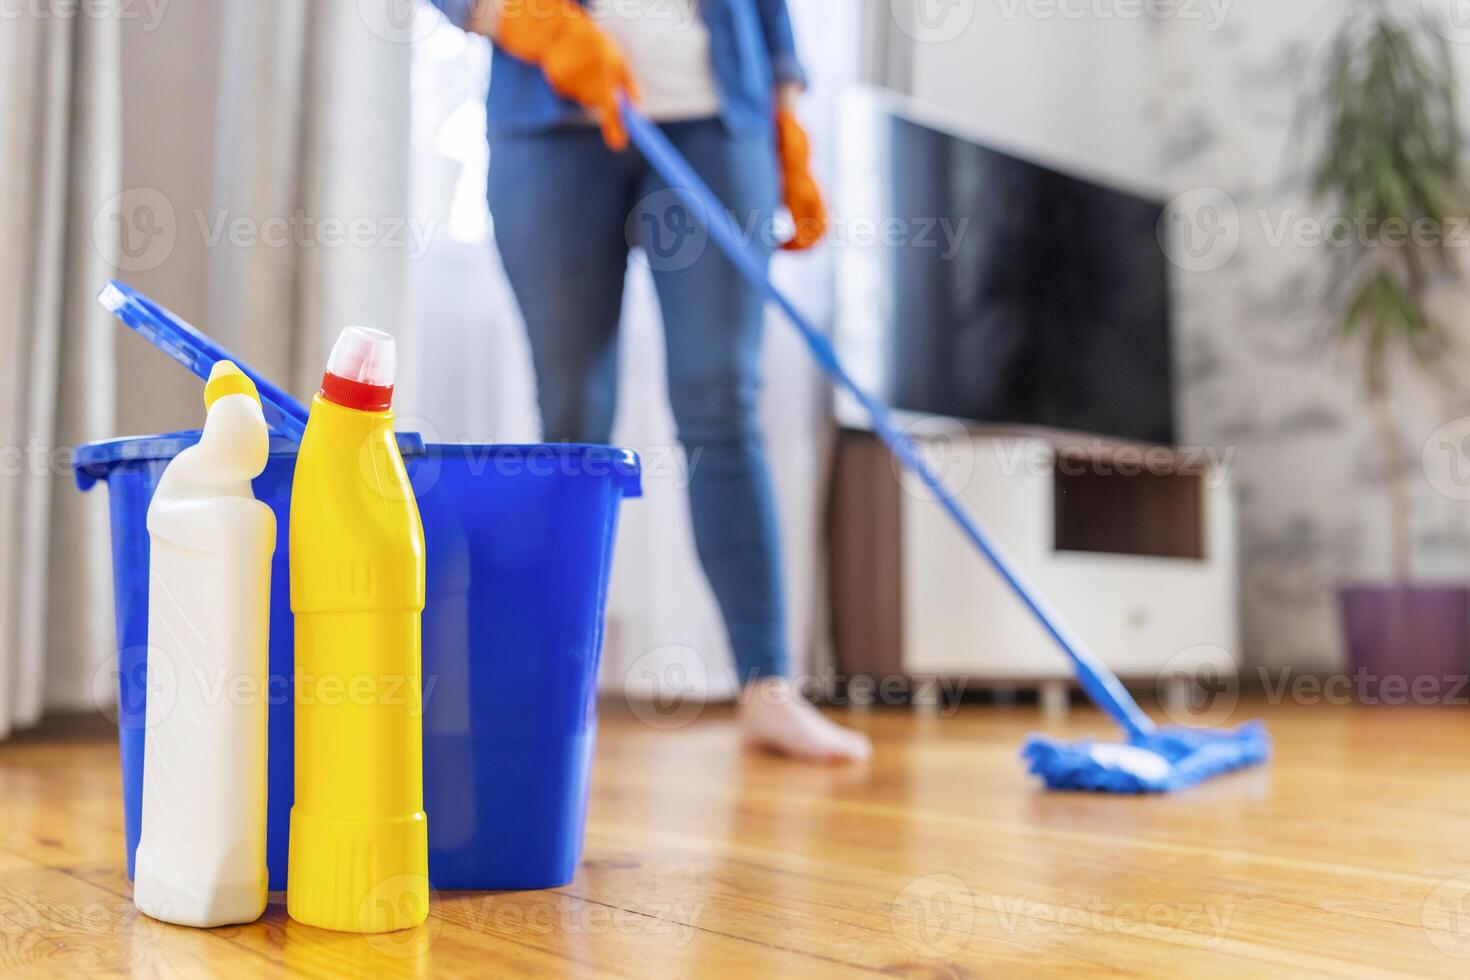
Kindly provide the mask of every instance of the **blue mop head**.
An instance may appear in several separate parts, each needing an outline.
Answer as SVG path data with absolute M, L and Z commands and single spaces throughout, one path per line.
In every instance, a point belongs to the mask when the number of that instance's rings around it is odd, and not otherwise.
M 1086 741 L 1068 744 L 1039 736 L 1029 737 L 1022 750 L 1031 772 L 1042 777 L 1048 788 L 1121 793 L 1165 793 L 1188 787 L 1216 775 L 1265 762 L 1270 754 L 1270 740 L 1261 721 L 1251 721 L 1234 730 L 1210 731 L 1170 727 L 1125 743 Z

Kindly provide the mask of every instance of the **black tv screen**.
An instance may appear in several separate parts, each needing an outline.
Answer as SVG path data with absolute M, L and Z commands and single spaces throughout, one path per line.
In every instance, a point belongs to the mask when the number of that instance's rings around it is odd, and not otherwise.
M 880 100 L 866 100 L 844 118 L 843 210 L 849 215 L 875 212 L 884 222 L 871 247 L 844 248 L 839 263 L 838 344 L 863 365 L 859 375 L 897 409 L 989 423 L 1039 426 L 1158 443 L 1174 441 L 1167 262 L 1156 234 L 1163 204 L 1049 168 L 910 118 Z

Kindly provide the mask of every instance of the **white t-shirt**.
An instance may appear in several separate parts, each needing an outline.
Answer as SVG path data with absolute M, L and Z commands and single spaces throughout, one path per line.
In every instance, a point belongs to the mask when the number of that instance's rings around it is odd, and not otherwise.
M 642 108 L 651 119 L 666 122 L 719 116 L 720 102 L 712 68 L 708 30 L 697 8 L 698 0 L 587 0 L 587 12 L 621 49 L 642 92 Z

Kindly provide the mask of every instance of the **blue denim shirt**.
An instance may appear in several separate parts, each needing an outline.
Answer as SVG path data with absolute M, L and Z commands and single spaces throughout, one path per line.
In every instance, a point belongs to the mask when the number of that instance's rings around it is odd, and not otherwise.
M 774 85 L 790 81 L 805 84 L 805 75 L 797 58 L 786 0 L 697 0 L 698 9 L 709 31 L 712 65 L 724 123 L 734 134 L 746 135 L 769 129 L 774 108 Z M 514 57 L 495 46 L 487 104 L 487 128 L 490 136 L 541 131 L 587 118 L 583 109 L 553 92 L 539 67 Z M 464 28 L 477 0 L 431 0 L 457 26 Z

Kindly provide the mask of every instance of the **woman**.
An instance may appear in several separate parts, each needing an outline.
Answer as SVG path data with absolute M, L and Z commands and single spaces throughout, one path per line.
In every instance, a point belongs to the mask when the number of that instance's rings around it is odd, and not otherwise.
M 681 248 L 689 222 L 642 158 L 629 149 L 615 100 L 625 91 L 652 117 L 741 223 L 767 230 L 782 193 L 797 227 L 787 248 L 807 248 L 820 239 L 827 223 L 820 195 L 807 167 L 808 145 L 791 107 L 804 84 L 784 0 L 585 0 L 434 0 L 460 26 L 496 41 L 487 114 L 492 149 L 488 197 L 503 262 L 528 328 L 546 439 L 603 443 L 610 441 L 616 399 L 618 326 L 629 243 L 646 248 L 664 320 L 670 398 L 681 441 L 692 461 L 689 492 L 697 550 L 722 612 L 743 686 L 736 715 L 748 743 L 800 758 L 859 761 L 871 752 L 866 737 L 830 723 L 793 691 L 790 682 L 777 518 L 757 420 L 763 301 L 714 248 Z M 770 236 L 757 234 L 753 246 L 767 259 Z

